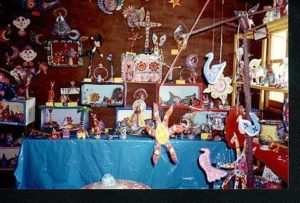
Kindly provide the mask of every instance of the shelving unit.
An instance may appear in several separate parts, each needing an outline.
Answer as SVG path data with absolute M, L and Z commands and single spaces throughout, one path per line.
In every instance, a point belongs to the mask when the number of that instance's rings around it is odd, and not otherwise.
M 270 55 L 269 50 L 271 45 L 270 41 L 270 37 L 272 33 L 276 32 L 281 30 L 288 29 L 288 16 L 284 16 L 279 19 L 268 23 L 266 24 L 267 32 L 267 38 L 263 39 L 262 41 L 261 60 L 262 58 L 261 64 L 265 67 L 267 66 L 266 65 L 270 63 Z M 232 96 L 231 105 L 236 105 L 237 93 L 237 88 L 243 86 L 243 82 L 237 81 L 237 76 L 236 78 L 237 70 L 237 59 L 236 52 L 238 48 L 238 44 L 239 40 L 244 36 L 241 34 L 236 34 L 234 37 L 234 46 L 233 69 L 233 80 L 232 84 L 233 88 Z M 259 102 L 259 110 L 264 110 L 265 106 L 265 93 L 270 91 L 283 93 L 288 94 L 288 88 L 278 88 L 253 84 L 251 84 L 250 87 L 251 89 L 255 89 L 260 91 Z M 252 40 L 254 39 L 253 34 L 253 32 L 249 32 L 248 34 L 247 32 L 247 39 Z

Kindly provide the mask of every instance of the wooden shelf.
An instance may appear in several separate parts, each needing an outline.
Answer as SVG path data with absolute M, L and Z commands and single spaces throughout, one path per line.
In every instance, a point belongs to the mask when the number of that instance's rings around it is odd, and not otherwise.
M 257 85 L 253 84 L 252 85 L 251 83 L 250 88 L 255 89 L 270 91 L 278 92 L 287 93 L 288 93 L 288 88 L 278 88 L 266 86 Z M 243 84 L 243 82 L 237 82 L 235 83 L 237 87 L 241 87 Z

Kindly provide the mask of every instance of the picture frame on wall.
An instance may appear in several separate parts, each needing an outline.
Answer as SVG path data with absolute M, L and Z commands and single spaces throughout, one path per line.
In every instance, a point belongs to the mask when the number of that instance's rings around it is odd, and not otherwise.
M 124 106 L 124 105 L 126 98 L 126 92 L 125 83 L 81 83 L 80 88 L 80 101 L 81 105 L 86 106 L 105 107 L 109 107 Z
M 58 67 L 79 67 L 83 66 L 83 60 L 82 56 L 83 54 L 83 50 L 81 41 L 63 40 L 49 40 L 47 44 L 47 56 L 48 64 L 49 66 Z

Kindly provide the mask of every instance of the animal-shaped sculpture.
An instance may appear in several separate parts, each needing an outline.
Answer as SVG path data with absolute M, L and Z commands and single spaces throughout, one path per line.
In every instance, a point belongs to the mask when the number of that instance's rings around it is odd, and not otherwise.
M 213 54 L 214 53 L 210 52 L 205 56 L 208 58 L 206 62 L 205 63 L 203 70 L 204 71 L 204 75 L 209 84 L 215 84 L 221 76 L 226 65 L 226 62 L 224 62 L 220 64 L 216 64 L 211 66 L 211 69 L 210 66 L 213 59 Z
M 235 15 L 238 17 L 240 17 L 240 25 L 243 31 L 244 30 L 248 30 L 255 26 L 253 21 L 250 17 L 249 19 L 249 14 L 251 14 L 257 11 L 257 10 L 259 6 L 259 4 L 256 4 L 255 6 L 251 8 L 247 11 L 238 11 L 234 10 Z
M 183 25 L 179 25 L 174 32 L 174 38 L 177 44 L 178 51 L 182 46 L 182 49 L 185 49 L 187 45 L 187 30 Z
M 258 132 L 259 134 L 261 128 L 259 122 L 258 122 L 259 120 L 255 113 L 251 112 L 250 111 L 249 115 L 253 123 L 253 124 L 249 121 L 241 118 L 243 117 L 240 115 L 237 120 L 239 124 L 238 123 L 238 128 L 240 132 L 240 133 L 244 134 L 246 133 L 247 135 L 252 137 L 258 135 Z
M 180 105 L 181 99 L 180 97 L 171 92 L 169 92 L 170 99 L 169 100 L 165 102 L 168 106 L 173 105 Z
M 227 175 L 227 172 L 223 170 L 216 168 L 212 166 L 210 154 L 210 150 L 206 148 L 201 148 L 201 151 L 205 152 L 199 156 L 199 163 L 201 167 L 202 167 L 205 172 L 207 176 L 207 181 L 210 182 L 215 182 L 213 181 L 219 180 Z
M 267 70 L 261 64 L 261 60 L 263 59 L 252 59 L 249 63 L 249 70 L 250 76 L 255 83 L 263 85 L 264 82 L 267 74 Z M 262 78 L 262 82 L 260 82 L 260 78 Z

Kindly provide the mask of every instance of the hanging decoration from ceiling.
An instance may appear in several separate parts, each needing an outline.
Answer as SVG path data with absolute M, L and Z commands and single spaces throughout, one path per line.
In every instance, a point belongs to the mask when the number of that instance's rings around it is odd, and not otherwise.
M 224 105 L 227 98 L 227 95 L 231 93 L 233 91 L 233 87 L 230 85 L 232 81 L 233 80 L 228 77 L 224 77 L 224 76 L 222 73 L 220 77 L 218 80 L 215 84 L 209 84 L 207 88 L 205 89 L 204 89 L 203 93 L 211 93 L 211 97 L 215 99 L 219 98 L 219 100 L 220 98 L 223 105 Z
M 100 10 L 107 14 L 113 14 L 113 11 L 118 10 L 120 10 L 122 8 L 124 1 L 125 0 L 97 0 L 97 4 Z
M 210 68 L 211 63 L 213 60 L 213 54 L 214 53 L 210 52 L 205 56 L 208 58 L 206 61 L 203 69 L 204 75 L 209 84 L 214 84 L 218 81 L 221 76 L 226 65 L 226 62 L 220 63 L 222 64 L 218 64 L 212 65 Z

